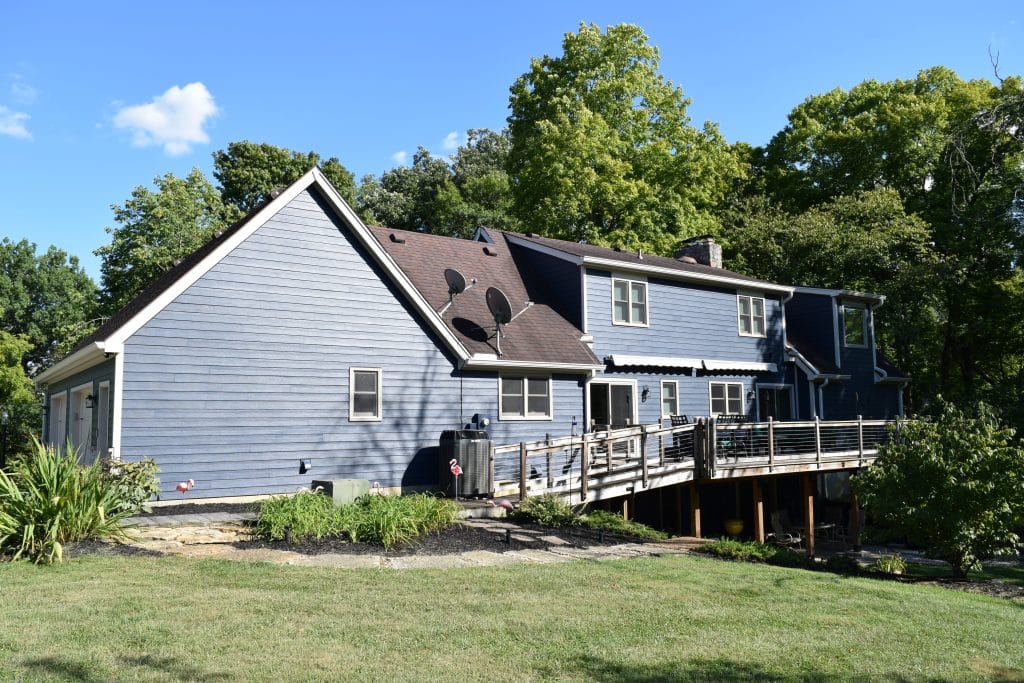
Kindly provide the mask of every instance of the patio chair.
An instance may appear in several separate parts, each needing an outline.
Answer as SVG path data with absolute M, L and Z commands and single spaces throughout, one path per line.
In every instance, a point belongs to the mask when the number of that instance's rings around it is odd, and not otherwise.
M 783 519 L 786 514 L 784 510 L 773 512 L 770 516 L 770 521 L 772 529 L 771 533 L 767 534 L 766 541 L 778 546 L 796 549 L 801 549 L 803 542 L 803 535 L 798 531 L 787 531 Z

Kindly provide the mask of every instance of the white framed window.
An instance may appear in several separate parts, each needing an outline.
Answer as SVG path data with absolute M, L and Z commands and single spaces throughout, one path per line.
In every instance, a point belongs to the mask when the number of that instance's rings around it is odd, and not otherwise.
M 349 387 L 349 421 L 382 421 L 382 368 L 350 368 Z
M 643 281 L 618 278 L 612 278 L 612 319 L 614 325 L 648 326 L 648 316 L 647 283 Z
M 500 376 L 499 381 L 499 419 L 532 420 L 550 420 L 552 416 L 551 381 L 549 377 L 514 377 Z
M 843 304 L 842 309 L 842 315 L 844 335 L 844 345 L 848 347 L 861 348 L 866 348 L 868 339 L 867 324 L 867 311 L 865 306 L 854 304 Z
M 678 389 L 678 382 L 674 381 L 661 381 L 661 417 L 666 417 L 679 414 Z
M 740 336 L 766 337 L 765 311 L 765 298 L 746 295 L 737 295 L 738 332 Z
M 744 414 L 744 385 L 739 382 L 709 382 L 710 415 L 713 416 L 726 414 L 731 415 L 739 415 Z

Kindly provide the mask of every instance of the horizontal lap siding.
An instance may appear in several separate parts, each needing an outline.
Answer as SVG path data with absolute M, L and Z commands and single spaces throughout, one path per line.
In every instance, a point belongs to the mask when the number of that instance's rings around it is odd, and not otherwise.
M 111 433 L 114 369 L 114 359 L 111 358 L 58 382 L 53 383 L 47 386 L 45 392 L 46 396 L 45 403 L 47 407 L 46 418 L 44 425 L 43 442 L 52 443 L 52 437 L 49 433 L 51 422 L 49 408 L 52 395 L 68 392 L 68 399 L 65 403 L 65 424 L 70 426 L 72 422 L 70 392 L 73 388 L 86 384 L 92 384 L 91 393 L 95 396 L 99 397 L 99 383 L 109 381 L 111 389 L 109 396 L 110 403 L 107 408 L 107 434 Z M 92 432 L 98 429 L 99 410 L 95 408 L 92 412 Z
M 160 466 L 163 492 L 170 495 L 177 481 L 194 478 L 193 498 L 283 492 L 309 485 L 312 478 L 362 478 L 390 486 L 431 484 L 436 477 L 437 442 L 441 431 L 461 426 L 475 411 L 497 417 L 497 376 L 483 373 L 460 379 L 450 360 L 350 235 L 315 196 L 304 192 L 126 341 L 122 455 L 127 461 L 152 456 Z M 347 413 L 350 367 L 383 368 L 383 421 L 350 423 Z M 497 425 L 496 431 L 511 437 L 544 435 L 532 424 L 525 427 Z M 298 474 L 300 458 L 313 461 L 309 474 Z

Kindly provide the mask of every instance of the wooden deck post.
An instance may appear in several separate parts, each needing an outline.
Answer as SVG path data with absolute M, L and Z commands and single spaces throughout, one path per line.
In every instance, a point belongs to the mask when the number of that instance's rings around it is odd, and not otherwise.
M 665 456 L 664 433 L 660 431 L 658 435 L 659 445 L 659 466 L 665 466 Z
M 820 468 L 820 463 L 822 454 L 821 439 L 821 421 L 819 416 L 815 416 L 815 442 L 816 462 L 818 467 Z
M 683 495 L 684 484 L 680 484 L 675 487 L 676 517 L 676 529 L 679 534 L 683 534 L 683 524 L 684 520 L 683 503 L 682 495 Z
M 803 483 L 803 496 L 805 525 L 806 551 L 808 557 L 814 557 L 815 535 L 814 504 L 814 494 L 812 477 L 808 472 L 802 475 Z
M 857 420 L 858 418 L 858 464 L 859 466 L 863 465 L 864 451 L 863 415 L 858 415 Z
M 692 535 L 697 538 L 702 538 L 701 531 L 701 510 L 699 486 L 695 481 L 690 488 L 690 504 L 691 526 Z
M 646 450 L 648 437 L 647 433 L 647 429 L 645 425 L 641 425 L 640 449 L 641 464 L 642 484 L 643 488 L 647 489 L 649 482 L 649 469 Z
M 755 540 L 759 543 L 765 543 L 764 507 L 761 483 L 760 478 L 754 478 L 752 481 L 754 508 L 754 528 Z
M 590 457 L 589 442 L 589 434 L 585 433 L 582 438 L 581 481 L 581 502 L 586 502 L 588 498 L 588 488 L 589 466 Z
M 520 490 L 519 495 L 522 502 L 527 496 L 527 481 L 528 477 L 527 470 L 527 448 L 525 442 L 520 442 Z
M 774 427 L 774 418 L 769 415 L 768 422 L 768 452 L 769 472 L 774 471 L 775 438 Z
M 861 544 L 861 518 L 858 498 L 855 492 L 851 494 L 850 515 L 850 529 L 851 543 L 853 550 L 860 550 Z
M 605 441 L 606 451 L 606 460 L 607 472 L 610 473 L 613 467 L 613 439 L 611 436 L 611 429 L 609 427 Z
M 628 521 L 630 518 L 630 501 L 632 497 L 632 493 L 628 496 L 624 496 L 622 506 L 622 516 L 624 520 Z

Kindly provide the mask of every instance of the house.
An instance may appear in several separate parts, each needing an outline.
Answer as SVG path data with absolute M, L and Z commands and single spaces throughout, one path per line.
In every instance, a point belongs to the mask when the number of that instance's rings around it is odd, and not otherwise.
M 514 443 L 615 426 L 658 422 L 669 415 L 743 414 L 763 419 L 887 415 L 900 411 L 899 391 L 907 380 L 874 350 L 873 316 L 882 299 L 873 295 L 798 288 L 756 280 L 721 268 L 720 248 L 708 239 L 696 241 L 675 259 L 486 229 L 470 240 L 365 226 L 318 170 L 314 169 L 166 273 L 62 360 L 35 378 L 45 394 L 44 440 L 59 444 L 69 439 L 85 458 L 105 454 L 128 461 L 150 456 L 160 465 L 163 496 L 172 496 L 176 481 L 195 479 L 194 500 L 292 492 L 316 479 L 360 478 L 392 489 L 434 485 L 440 432 L 484 421 L 496 443 Z M 498 331 L 486 295 L 493 287 L 505 294 L 512 319 Z M 452 295 L 444 270 L 459 270 L 467 289 Z

